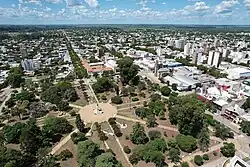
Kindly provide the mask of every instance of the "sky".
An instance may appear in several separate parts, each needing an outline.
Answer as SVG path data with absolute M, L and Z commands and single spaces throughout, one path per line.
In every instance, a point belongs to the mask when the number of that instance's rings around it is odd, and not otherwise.
M 36 24 L 40 25 L 49 24 L 195 24 L 204 25 L 208 24 L 213 25 L 250 25 L 250 0 L 0 0 L 0 24 Z

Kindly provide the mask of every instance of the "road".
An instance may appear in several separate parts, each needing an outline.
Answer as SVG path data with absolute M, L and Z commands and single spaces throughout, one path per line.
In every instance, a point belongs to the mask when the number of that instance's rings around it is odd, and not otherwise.
M 234 132 L 239 135 L 240 133 L 241 135 L 241 132 L 238 125 L 235 124 L 225 118 L 220 115 L 216 115 L 208 111 L 206 111 L 206 114 L 212 115 L 214 119 L 222 124 L 223 124 L 227 127 L 229 128 Z

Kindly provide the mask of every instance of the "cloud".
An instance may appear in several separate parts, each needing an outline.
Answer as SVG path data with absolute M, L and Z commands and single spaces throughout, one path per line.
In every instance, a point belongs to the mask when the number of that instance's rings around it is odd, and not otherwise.
M 75 6 L 82 5 L 82 1 L 80 0 L 65 0 L 68 7 L 69 6 Z
M 218 14 L 228 14 L 232 12 L 233 11 L 233 7 L 238 4 L 240 3 L 236 0 L 229 0 L 227 1 L 225 0 L 223 1 L 215 7 L 215 13 Z
M 47 2 L 57 4 L 61 2 L 61 0 L 46 0 Z
M 97 0 L 85 0 L 86 3 L 91 7 L 97 7 L 99 4 Z
M 249 9 L 250 11 L 250 0 L 245 0 L 244 3 L 244 4 L 248 11 Z

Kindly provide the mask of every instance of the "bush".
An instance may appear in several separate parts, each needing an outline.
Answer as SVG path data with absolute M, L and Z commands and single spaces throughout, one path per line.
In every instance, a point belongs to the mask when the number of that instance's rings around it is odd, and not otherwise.
M 203 157 L 203 159 L 207 161 L 208 159 L 209 161 L 209 156 L 206 154 L 205 154 L 201 157 Z
M 132 98 L 132 100 L 133 102 L 138 101 L 139 101 L 139 98 L 136 97 Z
M 163 86 L 160 90 L 163 96 L 169 96 L 171 92 L 171 89 L 167 86 Z
M 121 97 L 119 96 L 115 96 L 111 98 L 112 103 L 117 104 L 122 104 L 123 102 Z
M 102 95 L 101 98 L 103 100 L 107 100 L 107 97 L 104 95 Z
M 65 150 L 64 150 L 59 154 L 56 156 L 58 160 L 64 161 L 68 159 L 73 157 L 73 154 L 67 149 Z
M 213 155 L 216 156 L 219 154 L 215 151 L 213 151 Z
M 176 139 L 177 142 L 179 147 L 182 151 L 190 153 L 194 151 L 197 147 L 197 142 L 195 138 L 191 136 L 187 135 L 187 136 L 181 134 L 177 136 Z
M 109 123 L 113 129 L 115 134 L 117 137 L 120 137 L 124 134 L 122 134 L 120 129 L 117 125 L 116 123 L 116 119 L 114 118 L 109 118 L 108 123 L 109 121 Z
M 123 149 L 126 154 L 130 154 L 131 153 L 131 149 L 127 146 L 124 146 Z
M 203 161 L 202 157 L 200 155 L 196 155 L 194 158 L 194 160 L 195 164 L 199 166 L 203 165 L 204 162 Z
M 80 132 L 76 133 L 73 133 L 71 136 L 71 138 L 74 144 L 77 144 L 78 142 L 87 140 L 87 138 L 84 133 Z
M 70 111 L 69 115 L 70 114 L 72 116 L 76 116 L 76 112 L 74 111 Z
M 125 137 L 126 140 L 129 140 L 130 138 L 127 134 Z
M 223 155 L 223 156 L 228 157 L 234 157 L 236 149 L 235 151 L 235 145 L 232 143 L 225 143 L 227 142 L 224 143 L 223 142 L 224 146 L 220 148 L 220 150 Z
M 181 167 L 189 167 L 189 164 L 186 162 L 182 162 L 181 165 Z
M 148 137 L 149 135 L 150 140 L 153 140 L 157 138 L 161 138 L 161 132 L 160 132 L 156 130 L 152 130 L 148 132 Z

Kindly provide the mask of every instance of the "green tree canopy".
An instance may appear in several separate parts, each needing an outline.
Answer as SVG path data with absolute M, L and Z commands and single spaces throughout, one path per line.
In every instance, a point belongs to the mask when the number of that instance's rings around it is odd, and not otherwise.
M 117 160 L 112 153 L 108 152 L 106 153 L 104 153 L 100 155 L 97 157 L 95 167 L 122 167 L 121 163 L 118 161 Z
M 135 144 L 144 144 L 148 142 L 149 140 L 145 132 L 144 127 L 139 123 L 137 123 L 133 126 L 133 130 L 131 134 L 130 133 L 131 141 Z
M 117 63 L 118 63 L 118 67 L 120 71 L 120 75 L 123 83 L 128 84 L 131 80 L 133 83 L 136 78 L 138 83 L 138 77 L 136 77 L 138 73 L 139 69 L 139 67 L 137 65 L 133 64 L 133 62 L 132 58 L 128 57 L 123 57 L 125 58 L 121 58 Z
M 191 153 L 192 152 L 197 148 L 197 142 L 195 138 L 191 136 L 187 135 L 189 136 L 181 135 L 183 134 L 179 134 L 176 138 L 176 140 L 180 149 L 185 152 Z
M 77 147 L 77 160 L 80 167 L 93 167 L 95 165 L 97 157 L 98 156 L 102 153 L 102 149 L 101 151 L 99 145 L 96 144 L 89 140 L 87 140 L 85 141 L 78 142 Z
M 226 157 L 234 157 L 236 149 L 235 150 L 235 145 L 232 143 L 228 143 L 227 142 L 223 143 L 224 145 L 220 150 L 222 154 Z

